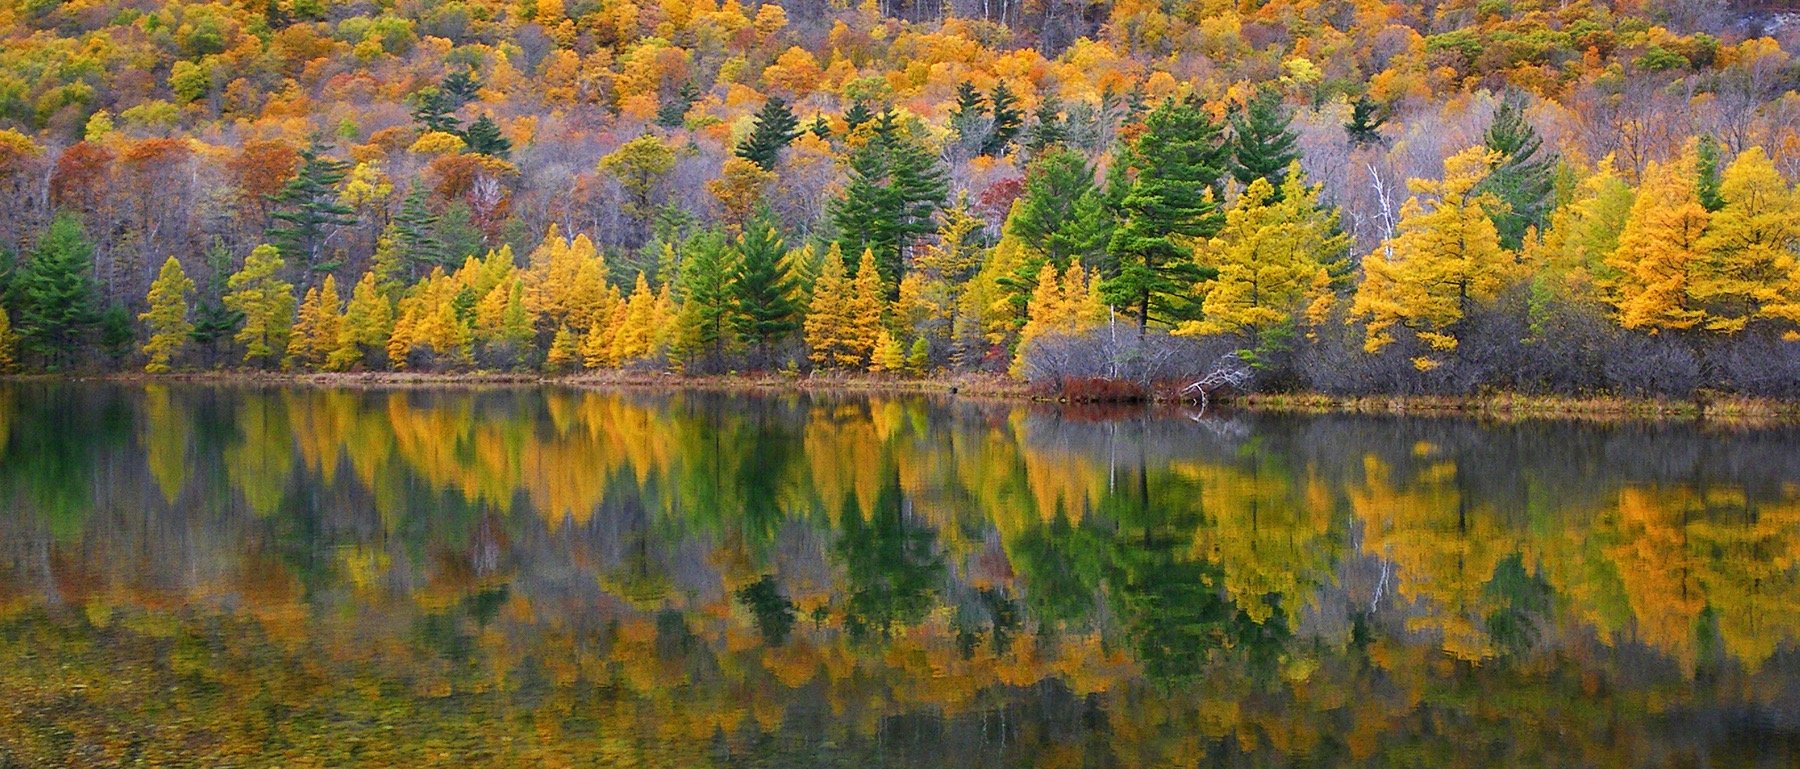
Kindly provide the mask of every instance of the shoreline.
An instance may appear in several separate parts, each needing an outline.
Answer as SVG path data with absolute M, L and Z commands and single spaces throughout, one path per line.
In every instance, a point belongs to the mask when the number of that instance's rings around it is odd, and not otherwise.
M 85 382 L 131 384 L 159 383 L 385 389 L 434 388 L 561 387 L 574 389 L 699 390 L 719 392 L 829 392 L 883 394 L 951 395 L 969 398 L 1085 408 L 1136 404 L 1073 403 L 1039 394 L 1028 384 L 999 375 L 966 374 L 942 378 L 902 379 L 863 375 L 825 375 L 791 376 L 778 373 L 707 375 L 614 371 L 551 375 L 505 372 L 287 372 L 226 369 L 152 374 L 141 372 L 5 375 L 0 382 Z M 1500 421 L 1551 420 L 1606 422 L 1719 422 L 1731 424 L 1800 424 L 1800 401 L 1717 395 L 1694 399 L 1546 396 L 1501 393 L 1467 396 L 1383 395 L 1342 396 L 1303 393 L 1254 393 L 1215 400 L 1216 408 L 1269 414 L 1372 415 L 1482 419 Z M 1145 405 L 1169 405 L 1166 399 Z
M 1553 420 L 1601 422 L 1712 422 L 1753 425 L 1800 424 L 1800 401 L 1713 395 L 1695 399 L 1631 398 L 1605 396 L 1544 396 L 1503 393 L 1468 396 L 1404 396 L 1400 395 L 1334 396 L 1315 393 L 1255 393 L 1226 401 L 1230 406 L 1266 413 L 1375 415 L 1476 418 L 1497 421 Z
M 127 384 L 178 384 L 387 389 L 432 388 L 559 387 L 575 389 L 700 390 L 727 392 L 828 392 L 947 395 L 996 400 L 1039 401 L 1027 384 L 996 375 L 962 375 L 933 379 L 899 379 L 865 375 L 786 376 L 781 374 L 713 375 L 610 371 L 555 375 L 487 371 L 448 373 L 412 372 L 293 372 L 226 369 L 161 373 L 111 372 L 68 374 L 17 374 L 0 376 L 0 382 L 67 382 Z

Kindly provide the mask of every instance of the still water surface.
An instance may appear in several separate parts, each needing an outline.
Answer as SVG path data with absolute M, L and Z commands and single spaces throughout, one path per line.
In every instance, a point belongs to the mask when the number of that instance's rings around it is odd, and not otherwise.
M 1800 761 L 1800 432 L 1667 426 L 1501 425 L 1383 418 L 1081 414 L 1029 407 L 926 399 L 500 390 L 391 391 L 20 384 L 0 385 L 0 767 L 78 766 L 1127 767 L 1152 766 L 1793 766 Z

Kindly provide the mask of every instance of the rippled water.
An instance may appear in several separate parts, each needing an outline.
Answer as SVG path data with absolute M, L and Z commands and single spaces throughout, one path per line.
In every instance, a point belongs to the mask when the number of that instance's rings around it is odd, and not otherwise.
M 1304 766 L 1795 766 L 1800 751 L 1800 431 L 1355 418 L 1074 412 L 953 400 L 507 390 L 390 391 L 0 384 L 0 767 L 77 766 Z

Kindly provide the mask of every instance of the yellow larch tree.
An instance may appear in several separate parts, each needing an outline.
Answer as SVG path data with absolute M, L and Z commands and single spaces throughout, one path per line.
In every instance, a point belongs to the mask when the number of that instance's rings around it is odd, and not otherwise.
M 1619 244 L 1607 262 L 1619 275 L 1613 298 L 1621 326 L 1653 332 L 1694 328 L 1705 315 L 1690 295 L 1690 283 L 1696 266 L 1706 259 L 1705 231 L 1711 217 L 1697 193 L 1697 152 L 1691 144 L 1678 158 L 1665 162 L 1651 162 L 1645 170 L 1638 193 L 1619 239 Z
M 579 351 L 576 336 L 566 325 L 561 325 L 554 336 L 546 357 L 545 364 L 548 370 L 554 372 L 566 371 L 574 364 Z
M 1772 317 L 1767 308 L 1779 308 L 1795 300 L 1790 292 L 1797 267 L 1795 249 L 1800 243 L 1800 210 L 1795 194 L 1760 146 L 1744 150 L 1725 170 L 1720 183 L 1721 208 L 1711 216 L 1688 292 L 1697 306 L 1706 312 L 1704 327 L 1712 332 L 1737 333 L 1754 319 Z
M 1482 147 L 1473 147 L 1447 159 L 1442 180 L 1413 179 L 1408 183 L 1413 194 L 1401 208 L 1396 237 L 1364 259 L 1365 279 L 1356 294 L 1351 313 L 1366 322 L 1365 351 L 1377 352 L 1394 342 L 1394 327 L 1410 328 L 1428 349 L 1412 359 L 1415 367 L 1426 371 L 1443 364 L 1440 356 L 1458 349 L 1457 327 L 1475 306 L 1493 300 L 1517 269 L 1516 260 L 1502 247 L 1489 213 L 1503 204 L 1491 193 L 1478 190 L 1500 156 Z
M 16 342 L 16 334 L 12 328 L 10 318 L 5 308 L 0 308 L 0 373 L 10 373 L 15 370 L 17 365 L 15 356 Z
M 865 249 L 860 259 L 858 269 L 851 283 L 851 294 L 846 313 L 846 326 L 847 340 L 855 351 L 859 360 L 867 360 L 875 351 L 876 340 L 887 308 L 886 293 L 872 250 Z
M 1098 327 L 1106 321 L 1108 309 L 1098 290 L 1099 276 L 1088 272 L 1077 257 L 1059 276 L 1054 264 L 1046 262 L 1039 270 L 1037 282 L 1028 302 L 1026 324 L 1021 328 L 1015 357 L 1010 372 L 1015 376 L 1022 376 L 1025 357 L 1033 341 L 1048 334 L 1077 335 Z
M 409 367 L 409 360 L 413 342 L 413 321 L 411 313 L 397 313 L 394 324 L 386 345 L 386 353 L 390 368 L 397 370 L 403 370 Z
M 1526 263 L 1542 284 L 1581 299 L 1607 299 L 1617 284 L 1617 273 L 1606 263 L 1618 246 L 1619 237 L 1632 208 L 1635 192 L 1617 171 L 1612 157 L 1608 156 L 1576 184 L 1571 201 L 1556 210 L 1539 238 L 1526 241 L 1524 257 Z
M 610 314 L 605 320 L 590 326 L 583 340 L 582 352 L 584 365 L 593 368 L 617 366 L 619 362 L 614 353 L 617 336 L 629 311 L 629 302 L 624 300 L 615 304 Z
M 1296 312 L 1308 303 L 1331 262 L 1348 247 L 1349 237 L 1338 229 L 1336 211 L 1319 205 L 1320 186 L 1309 186 L 1297 163 L 1291 165 L 1279 191 L 1264 178 L 1255 179 L 1226 214 L 1226 222 L 1219 235 L 1202 246 L 1205 262 L 1217 266 L 1218 276 L 1202 285 L 1202 320 L 1183 322 L 1173 333 L 1188 335 L 1232 335 L 1245 341 L 1245 353 L 1253 360 L 1264 355 L 1292 327 Z
M 550 326 L 568 325 L 577 329 L 586 328 L 609 317 L 613 308 L 620 300 L 618 290 L 606 282 L 607 264 L 586 234 L 567 241 L 556 226 L 552 225 L 539 246 L 530 255 L 524 274 L 525 309 Z
M 393 328 L 393 308 L 379 289 L 376 274 L 368 270 L 354 287 L 340 326 L 336 346 L 326 358 L 327 369 L 338 371 L 350 370 L 359 364 L 373 365 L 371 355 L 391 339 Z
M 331 352 L 337 348 L 343 320 L 342 307 L 334 276 L 327 275 L 319 287 L 309 288 L 301 304 L 295 326 L 289 340 L 283 365 L 288 368 L 316 368 L 322 366 Z
M 1039 270 L 1037 282 L 1028 302 L 1028 319 L 1021 329 L 1012 371 L 1015 377 L 1022 372 L 1023 362 L 1032 344 L 1039 336 L 1058 330 L 1066 314 L 1065 305 L 1065 295 L 1055 265 L 1046 261 Z
M 228 309 L 242 314 L 243 320 L 233 339 L 245 347 L 244 362 L 266 364 L 273 360 L 278 351 L 285 351 L 293 321 L 295 303 L 291 285 L 277 276 L 285 264 L 275 246 L 265 244 L 258 246 L 247 256 L 243 267 L 229 277 L 223 302 Z
M 616 327 L 600 322 L 596 322 L 588 327 L 582 336 L 579 348 L 583 368 L 592 369 L 615 366 L 617 361 L 613 357 Z M 621 312 L 620 321 L 624 317 Z
M 476 341 L 481 342 L 498 338 L 501 334 L 509 299 L 515 284 L 512 280 L 501 284 L 495 284 L 482 294 L 474 309 L 474 334 Z
M 626 310 L 613 338 L 611 359 L 617 366 L 653 356 L 658 351 L 658 342 L 664 332 L 659 327 L 659 317 L 658 296 L 651 291 L 646 276 L 640 272 L 633 290 L 626 304 Z
M 846 276 L 843 260 L 835 245 L 825 259 L 818 277 L 813 286 L 811 300 L 803 325 L 803 332 L 809 351 L 809 358 L 814 365 L 828 368 L 854 366 L 860 362 L 849 337 L 850 325 L 847 313 L 853 291 L 851 283 Z
M 653 319 L 652 324 L 655 331 L 652 337 L 653 351 L 666 350 L 673 340 L 675 330 L 674 321 L 679 314 L 680 308 L 673 296 L 671 283 L 665 281 L 658 291 L 653 306 Z
M 906 349 L 898 338 L 884 328 L 878 331 L 870 364 L 870 371 L 877 373 L 897 374 L 906 372 Z
M 396 337 L 403 329 L 407 332 L 402 354 L 406 356 L 425 349 L 447 362 L 466 363 L 472 362 L 473 331 L 471 327 L 472 318 L 465 318 L 458 314 L 456 297 L 468 287 L 438 267 L 406 294 L 397 307 Z M 466 277 L 472 273 L 459 269 L 459 274 Z M 398 362 L 402 358 L 390 358 Z
M 193 325 L 190 321 L 188 297 L 195 289 L 195 285 L 185 272 L 177 259 L 172 256 L 165 261 L 147 295 L 148 310 L 138 317 L 148 326 L 149 338 L 142 348 L 148 359 L 144 371 L 156 373 L 169 371 L 172 360 L 187 343 Z

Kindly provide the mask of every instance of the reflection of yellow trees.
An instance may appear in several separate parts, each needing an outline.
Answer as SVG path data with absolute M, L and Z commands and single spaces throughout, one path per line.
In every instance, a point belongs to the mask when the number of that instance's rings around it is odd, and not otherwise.
M 884 470 L 885 436 L 878 432 L 864 405 L 856 401 L 824 402 L 814 403 L 804 429 L 804 449 L 809 465 L 809 476 L 816 496 L 827 511 L 840 511 L 843 500 L 855 498 L 857 509 L 866 514 L 874 509 L 881 484 L 887 479 Z
M 1303 604 L 1311 602 L 1318 589 L 1331 583 L 1340 552 L 1339 533 L 1332 530 L 1335 513 L 1324 483 L 1315 478 L 1297 479 L 1269 452 L 1251 452 L 1246 459 L 1231 463 L 1179 462 L 1170 467 L 1174 473 L 1198 482 L 1202 490 L 1201 505 L 1209 521 L 1196 531 L 1195 555 L 1223 565 L 1225 589 L 1235 603 L 1257 622 L 1267 622 L 1279 604 L 1290 628 L 1296 624 Z
M 326 484 L 332 484 L 335 480 L 339 464 L 348 444 L 348 437 L 361 409 L 354 392 L 342 390 L 315 392 L 290 390 L 282 392 L 282 399 L 294 422 L 294 432 L 302 464 L 310 472 L 317 473 Z
M 1636 633 L 1641 640 L 1681 658 L 1691 667 L 1694 661 L 1699 616 L 1705 605 L 1684 518 L 1693 511 L 1686 494 L 1680 491 L 1659 495 L 1654 489 L 1628 488 L 1620 492 L 1617 512 L 1619 541 L 1608 552 L 1619 567 L 1634 616 Z
M 1640 639 L 1693 665 L 1706 638 L 1713 630 L 1702 614 L 1709 609 L 1726 653 L 1754 669 L 1771 656 L 1779 644 L 1800 638 L 1800 495 L 1790 485 L 1777 500 L 1753 503 L 1742 488 L 1708 485 L 1699 487 L 1635 486 L 1620 490 L 1616 520 L 1610 532 L 1608 554 L 1616 561 Z
M 173 503 L 186 482 L 189 463 L 187 454 L 190 440 L 191 420 L 188 414 L 178 411 L 171 402 L 167 385 L 147 385 L 145 389 L 145 422 L 142 446 L 150 471 L 166 501 Z M 6 440 L 4 402 L 0 402 L 0 447 L 4 447 Z M 0 393 L 0 399 L 7 396 Z
M 1448 459 L 1429 460 L 1409 476 L 1398 473 L 1392 465 L 1372 454 L 1364 457 L 1362 483 L 1346 490 L 1353 514 L 1364 525 L 1362 551 L 1390 562 L 1397 568 L 1392 580 L 1395 591 L 1404 598 L 1426 602 L 1426 613 L 1408 620 L 1412 628 L 1440 632 L 1444 650 L 1463 659 L 1478 659 L 1495 653 L 1483 625 L 1487 610 L 1481 594 L 1501 559 L 1516 551 L 1516 540 L 1499 526 L 1493 510 L 1480 500 L 1470 499 L 1460 488 L 1456 463 Z
M 1699 552 L 1708 556 L 1703 560 L 1700 582 L 1707 587 L 1709 602 L 1717 614 L 1719 631 L 1727 653 L 1754 670 L 1775 653 L 1778 645 L 1800 639 L 1800 489 L 1790 483 L 1778 501 L 1755 503 L 1746 501 L 1740 490 L 1735 490 L 1736 501 L 1721 515 L 1710 515 L 1690 525 L 1691 536 Z M 1703 497 L 1709 508 L 1720 503 L 1711 493 Z
M 224 458 L 227 472 L 233 486 L 241 492 L 245 501 L 255 513 L 266 516 L 275 512 L 279 506 L 294 464 L 295 445 L 286 411 L 281 400 L 265 397 L 246 397 L 236 411 L 236 421 L 239 434 L 237 441 L 226 450 Z
M 1717 638 L 1721 652 L 1754 668 L 1800 635 L 1800 487 L 1749 491 L 1717 485 L 1628 486 L 1607 504 L 1579 510 L 1560 503 L 1529 526 L 1470 493 L 1461 467 L 1431 443 L 1364 456 L 1361 471 L 1339 481 L 1254 442 L 1224 455 L 1145 459 L 1128 427 L 1071 423 L 1018 410 L 994 409 L 944 425 L 924 401 L 817 397 L 780 404 L 773 416 L 734 411 L 697 396 L 655 397 L 586 392 L 520 398 L 514 393 L 318 391 L 239 395 L 231 400 L 235 434 L 226 445 L 225 476 L 250 509 L 265 517 L 277 511 L 296 468 L 331 486 L 352 479 L 365 488 L 388 526 L 419 507 L 420 490 L 453 494 L 475 509 L 502 516 L 520 500 L 552 526 L 587 522 L 606 500 L 644 505 L 648 529 L 632 533 L 651 549 L 594 571 L 601 589 L 645 613 L 683 601 L 658 538 L 702 535 L 707 569 L 725 595 L 768 572 L 770 538 L 790 521 L 828 530 L 850 501 L 866 517 L 895 483 L 910 525 L 928 526 L 954 580 L 1036 601 L 1046 586 L 1021 565 L 1021 542 L 1034 539 L 1076 590 L 1109 590 L 1090 559 L 1111 557 L 1080 542 L 1119 491 L 1112 484 L 1150 462 L 1152 475 L 1189 490 L 1156 503 L 1189 507 L 1165 512 L 1196 521 L 1185 556 L 1218 565 L 1220 590 L 1255 623 L 1280 617 L 1290 629 L 1334 580 L 1353 526 L 1361 554 L 1392 566 L 1383 594 L 1401 602 L 1410 628 L 1427 632 L 1453 657 L 1476 661 L 1504 651 L 1490 635 L 1490 623 L 1507 599 L 1493 594 L 1497 567 L 1515 554 L 1550 587 L 1562 624 L 1538 627 L 1565 643 L 1576 625 L 1605 640 L 1639 640 L 1693 666 Z M 1084 645 L 1091 630 L 1081 618 L 1041 661 L 1023 641 L 1002 661 L 988 651 L 919 667 L 973 704 L 984 686 L 1036 677 L 1123 679 L 1129 675 Z M 183 492 L 194 436 L 178 387 L 147 389 L 141 443 L 151 477 L 167 500 Z M 843 575 L 829 568 L 784 575 L 786 595 L 806 619 L 816 609 L 840 613 Z M 816 638 L 816 655 L 782 648 L 752 666 L 787 684 L 830 669 L 829 642 Z M 419 567 L 362 553 L 337 565 L 364 595 L 379 592 L 384 569 Z M 441 609 L 468 587 L 456 581 L 434 587 Z M 945 633 L 936 614 L 904 632 Z M 1305 660 L 1286 659 L 1282 673 L 1304 680 Z M 746 480 L 767 480 L 753 500 L 742 493 Z
M 1048 441 L 1037 439 L 1024 411 L 1019 410 L 1008 421 L 1013 435 L 998 436 L 1007 447 L 1017 445 L 1019 461 L 1023 465 L 1025 486 L 1033 498 L 1038 520 L 1048 520 L 1059 514 L 1065 515 L 1073 522 L 1079 522 L 1087 510 L 1091 509 L 1105 492 L 1108 476 L 1107 457 L 1050 445 Z M 1016 509 L 1021 506 L 1016 505 L 995 505 L 996 509 Z

